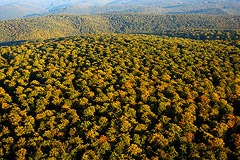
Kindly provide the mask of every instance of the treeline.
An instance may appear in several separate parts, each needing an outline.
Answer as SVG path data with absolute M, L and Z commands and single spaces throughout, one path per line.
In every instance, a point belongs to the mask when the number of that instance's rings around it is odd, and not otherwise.
M 80 34 L 113 33 L 131 33 L 160 34 L 164 31 L 172 30 L 174 29 L 179 30 L 194 29 L 203 30 L 207 29 L 234 30 L 240 30 L 240 16 L 226 16 L 194 15 L 167 15 L 145 14 L 100 14 L 98 15 L 53 15 L 42 17 L 38 17 L 22 19 L 11 20 L 5 21 L 0 21 L 0 42 L 6 42 L 28 40 L 46 39 L 76 35 Z
M 238 159 L 240 155 L 240 136 L 239 132 L 240 124 L 240 49 L 234 45 L 225 44 L 220 41 L 205 41 L 144 35 L 130 35 L 102 34 L 100 35 L 86 35 L 32 43 L 28 42 L 15 46 L 0 47 L 0 158 L 7 159 L 122 159 Z
M 170 30 L 164 30 L 157 33 L 159 35 L 165 35 L 171 37 L 176 37 L 193 39 L 198 40 L 219 40 L 231 42 L 235 42 L 238 40 L 240 40 L 240 30 L 226 30 L 228 29 L 223 30 L 217 29 L 219 30 L 213 29 L 177 29 L 174 29 Z

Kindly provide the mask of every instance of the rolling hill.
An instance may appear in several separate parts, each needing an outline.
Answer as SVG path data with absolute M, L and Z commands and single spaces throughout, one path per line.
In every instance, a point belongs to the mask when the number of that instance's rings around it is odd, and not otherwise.
M 100 4 L 94 0 L 90 1 L 83 0 L 73 4 L 71 0 L 54 1 L 36 0 L 36 5 L 31 7 L 29 0 L 19 0 L 21 5 L 3 0 L 0 4 L 10 7 L 4 12 L 14 11 L 15 16 L 20 16 L 42 15 L 35 17 L 0 21 L 0 160 L 46 159 L 87 160 L 91 159 L 95 160 L 110 159 L 181 160 L 207 159 L 232 160 L 239 159 L 240 153 L 240 48 L 240 15 L 227 15 L 232 8 L 236 8 L 233 14 L 239 6 L 219 6 L 220 3 L 227 3 L 227 0 L 192 1 L 156 0 L 128 0 L 102 1 L 105 5 Z M 63 14 L 56 13 L 74 13 L 91 15 Z M 148 14 L 157 12 L 169 14 Z M 232 0 L 237 4 L 240 0 Z
M 148 0 L 150 1 L 142 0 L 105 0 L 101 1 L 93 0 L 34 0 L 18 0 L 14 1 L 4 1 L 0 2 L 0 14 L 1 12 L 0 20 L 4 20 L 11 19 L 27 17 L 39 15 L 64 14 L 88 14 L 111 13 L 121 13 L 125 12 L 130 13 L 146 13 L 169 14 L 174 14 L 178 13 L 185 14 L 201 14 L 222 15 L 226 14 L 233 15 L 240 15 L 240 1 L 236 0 L 222 0 L 218 1 L 214 0 L 200 0 L 196 1 L 186 0 L 179 0 L 175 1 L 171 0 L 166 1 L 160 0 Z M 25 11 L 21 12 L 21 9 Z
M 0 20 L 12 19 L 16 19 L 24 17 L 27 15 L 40 14 L 40 13 L 33 9 L 29 8 L 27 8 L 13 4 L 11 4 L 4 6 L 0 6 Z
M 110 14 L 88 15 L 52 15 L 41 17 L 28 18 L 15 20 L 0 21 L 0 42 L 6 42 L 28 40 L 46 39 L 76 35 L 81 34 L 104 33 L 134 33 L 157 34 L 162 34 L 162 32 L 169 30 L 203 29 L 218 29 L 222 30 L 227 29 L 231 29 L 240 30 L 240 16 L 232 16 L 224 15 L 220 16 L 212 15 L 167 15 L 145 14 L 128 14 L 124 13 L 122 14 L 116 13 L 118 14 Z
M 91 34 L 34 42 L 26 42 L 20 45 L 0 47 L 0 100 L 1 106 L 0 111 L 0 158 L 4 160 L 19 159 L 53 159 L 76 160 L 81 159 L 85 160 L 118 159 L 160 159 L 164 160 L 175 159 L 219 159 L 223 160 L 238 159 L 239 155 L 240 139 L 239 131 L 240 125 L 240 48 L 234 45 L 229 45 L 228 41 L 211 40 L 207 41 L 136 34 Z

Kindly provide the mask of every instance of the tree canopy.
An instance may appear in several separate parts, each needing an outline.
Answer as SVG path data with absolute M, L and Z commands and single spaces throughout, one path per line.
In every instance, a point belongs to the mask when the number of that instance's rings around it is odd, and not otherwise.
M 240 155 L 240 136 L 239 132 L 240 122 L 239 111 L 240 97 L 240 54 L 239 41 L 208 40 L 204 41 L 180 38 L 163 37 L 151 35 L 101 34 L 92 34 L 34 42 L 28 42 L 18 45 L 0 47 L 0 147 L 0 158 L 5 159 L 201 159 L 237 159 Z

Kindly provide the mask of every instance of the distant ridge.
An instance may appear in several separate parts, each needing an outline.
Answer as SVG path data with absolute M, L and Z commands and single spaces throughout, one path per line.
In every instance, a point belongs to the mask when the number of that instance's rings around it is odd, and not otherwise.
M 35 14 L 37 12 L 33 9 L 29 8 L 27 8 L 13 4 L 9 4 L 11 5 L 1 6 L 0 7 L 0 20 L 14 19 L 21 18 L 27 15 L 31 14 Z
M 121 13 L 115 14 L 110 14 L 86 15 L 51 15 L 42 17 L 38 17 L 4 21 L 0 21 L 0 42 L 7 42 L 29 40 L 47 39 L 54 38 L 83 34 L 108 33 L 135 33 L 158 34 L 164 31 L 169 30 L 174 30 L 178 29 L 182 30 L 189 29 L 235 29 L 240 30 L 240 16 L 226 15 L 219 15 L 221 16 L 213 15 L 183 15 L 167 15 L 145 14 L 139 14 Z
M 168 14 L 199 14 L 214 15 L 228 15 L 228 13 L 222 9 L 216 8 L 211 8 L 207 9 L 204 9 L 191 11 L 183 12 L 168 12 Z
M 220 15 L 240 15 L 240 1 L 238 0 L 179 0 L 128 0 L 69 0 L 11 0 L 13 1 L 2 0 L 0 3 L 0 20 L 4 20 L 20 18 L 34 16 L 39 15 L 39 16 L 55 14 L 82 14 L 86 15 L 88 14 L 113 13 L 144 13 L 167 14 L 177 13 L 184 14 L 197 14 Z

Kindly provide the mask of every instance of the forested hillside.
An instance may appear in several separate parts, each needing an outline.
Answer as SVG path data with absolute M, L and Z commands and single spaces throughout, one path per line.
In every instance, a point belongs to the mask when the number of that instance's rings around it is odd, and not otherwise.
M 89 15 L 54 15 L 42 17 L 29 18 L 4 21 L 0 21 L 0 42 L 6 42 L 27 40 L 48 39 L 53 38 L 70 36 L 80 34 L 105 33 L 134 33 L 157 34 L 161 34 L 165 31 L 174 30 L 172 29 L 179 30 L 176 32 L 187 30 L 196 29 L 200 30 L 213 29 L 223 30 L 240 29 L 240 16 L 232 16 L 224 15 L 220 16 L 200 15 L 167 15 L 145 14 L 126 14 L 111 14 Z
M 27 42 L 20 45 L 0 47 L 0 148 L 0 159 L 8 159 L 104 159 L 236 159 L 240 159 L 240 116 L 240 40 L 234 40 L 230 43 L 222 40 L 210 40 L 206 41 L 164 37 L 148 35 L 95 34 L 35 42 Z M 202 20 L 200 15 L 195 25 L 200 26 Z M 64 19 L 78 16 L 53 16 Z M 209 21 L 218 19 L 216 17 L 209 17 Z M 118 15 L 111 15 L 112 22 Z M 222 27 L 232 24 L 226 22 Z M 23 23 L 35 19 L 26 19 Z M 120 21 L 127 17 L 123 17 L 118 19 Z M 187 18 L 179 16 L 180 20 Z M 172 16 L 163 16 L 168 19 Z M 182 27 L 186 25 L 183 20 Z M 230 21 L 235 22 L 233 17 Z M 121 32 L 121 26 L 118 31 Z

